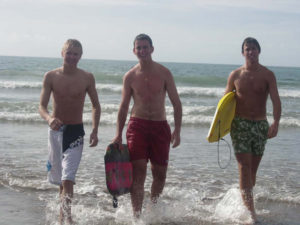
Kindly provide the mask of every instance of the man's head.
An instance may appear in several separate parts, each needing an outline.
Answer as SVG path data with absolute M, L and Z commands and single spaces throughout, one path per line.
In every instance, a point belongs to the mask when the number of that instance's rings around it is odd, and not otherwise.
M 146 34 L 140 34 L 136 36 L 134 40 L 133 44 L 135 47 L 135 42 L 139 40 L 147 40 L 149 43 L 151 48 L 152 46 L 153 48 L 152 39 Z
M 81 56 L 83 52 L 81 43 L 78 40 L 74 39 L 68 39 L 64 44 L 62 50 L 62 52 L 64 52 L 68 49 L 71 48 L 75 47 L 73 48 L 78 48 L 80 50 Z
M 134 46 L 133 51 L 139 60 L 145 61 L 152 60 L 151 55 L 153 53 L 154 49 L 153 47 L 151 38 L 148 35 L 144 34 L 140 34 L 138 35 L 137 35 L 134 41 Z
M 252 44 L 255 45 L 258 50 L 259 54 L 261 51 L 261 50 L 260 46 L 258 42 L 255 38 L 249 37 L 248 37 L 243 41 L 242 46 L 242 52 L 244 55 L 244 46 L 248 44 Z
M 82 46 L 80 42 L 78 40 L 74 39 L 69 39 L 64 43 L 61 54 L 64 59 L 64 64 L 67 65 L 77 65 L 82 55 Z

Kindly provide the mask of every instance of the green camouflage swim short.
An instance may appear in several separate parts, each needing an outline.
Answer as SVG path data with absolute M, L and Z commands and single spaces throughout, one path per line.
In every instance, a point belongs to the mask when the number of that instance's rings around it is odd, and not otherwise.
M 235 153 L 251 153 L 255 155 L 263 155 L 263 154 L 267 140 L 267 135 L 269 127 L 267 120 L 260 120 L 258 121 L 250 120 L 235 116 L 232 122 L 230 136 L 231 134 L 232 143 Z

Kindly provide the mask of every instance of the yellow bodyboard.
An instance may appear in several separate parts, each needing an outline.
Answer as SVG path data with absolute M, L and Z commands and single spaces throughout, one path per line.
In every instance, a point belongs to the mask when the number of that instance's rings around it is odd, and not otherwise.
M 234 92 L 229 92 L 221 98 L 217 106 L 208 134 L 207 138 L 208 142 L 215 142 L 229 133 L 231 128 L 231 124 L 235 114 L 236 105 L 235 94 Z

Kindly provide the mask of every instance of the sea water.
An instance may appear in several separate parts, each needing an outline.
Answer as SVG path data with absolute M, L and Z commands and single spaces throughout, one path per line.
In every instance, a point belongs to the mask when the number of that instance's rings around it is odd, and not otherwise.
M 145 196 L 142 217 L 137 221 L 133 219 L 129 194 L 119 197 L 119 206 L 116 210 L 112 206 L 112 199 L 106 188 L 104 168 L 104 155 L 106 147 L 114 137 L 118 110 L 121 96 L 123 74 L 137 63 L 132 61 L 94 60 L 82 59 L 78 66 L 94 74 L 102 110 L 99 132 L 99 145 L 95 148 L 89 148 L 87 143 L 91 129 L 91 104 L 87 96 L 83 115 L 86 133 L 83 157 L 77 174 L 72 211 L 73 219 L 79 224 L 121 224 L 168 224 L 172 225 L 221 224 L 243 224 L 249 222 L 250 215 L 243 205 L 240 195 L 237 164 L 232 151 L 225 143 L 220 143 L 218 160 L 217 143 L 210 143 L 206 141 L 207 132 L 219 99 L 223 95 L 229 73 L 241 65 L 190 64 L 186 63 L 163 63 L 173 74 L 183 106 L 183 120 L 180 146 L 170 151 L 170 159 L 165 189 L 155 207 L 150 201 L 151 172 L 149 169 L 145 185 Z M 54 58 L 9 57 L 0 55 L 0 192 L 8 203 L 23 199 L 27 204 L 18 204 L 15 208 L 16 216 L 23 209 L 31 212 L 18 219 L 24 224 L 33 224 L 33 219 L 38 224 L 58 225 L 59 204 L 58 187 L 48 183 L 46 179 L 47 147 L 47 124 L 40 117 L 38 111 L 40 93 L 45 72 L 61 66 L 62 60 Z M 275 73 L 283 110 L 277 137 L 269 140 L 257 176 L 257 183 L 254 189 L 254 198 L 259 221 L 265 225 L 282 224 L 295 225 L 300 223 L 300 150 L 300 68 L 282 67 L 267 67 Z M 7 216 L 0 212 L 0 219 L 6 224 L 15 225 L 18 218 L 7 212 Z M 166 103 L 167 118 L 172 128 L 174 127 L 173 108 L 168 99 Z M 269 98 L 267 106 L 267 116 L 270 123 L 272 122 L 272 105 Z M 218 162 L 224 167 L 229 163 L 225 169 L 220 169 Z M 231 145 L 229 134 L 225 138 Z M 52 107 L 50 101 L 49 106 L 50 112 Z

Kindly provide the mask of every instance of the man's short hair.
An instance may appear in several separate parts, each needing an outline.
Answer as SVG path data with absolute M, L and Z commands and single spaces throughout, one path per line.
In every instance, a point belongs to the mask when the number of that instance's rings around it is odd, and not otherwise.
M 72 47 L 77 47 L 81 49 L 81 54 L 83 53 L 82 46 L 80 42 L 78 40 L 74 39 L 68 39 L 64 44 L 62 50 L 63 51 L 65 51 L 67 48 Z
M 254 44 L 257 48 L 259 51 L 260 54 L 261 50 L 261 49 L 259 44 L 257 40 L 256 39 L 251 37 L 247 37 L 243 42 L 242 47 L 242 53 L 244 53 L 244 45 L 247 44 Z
M 146 34 L 142 34 L 144 33 L 137 35 L 134 40 L 133 44 L 135 47 L 135 42 L 138 40 L 147 40 L 149 43 L 151 48 L 153 46 L 152 41 L 152 39 Z

